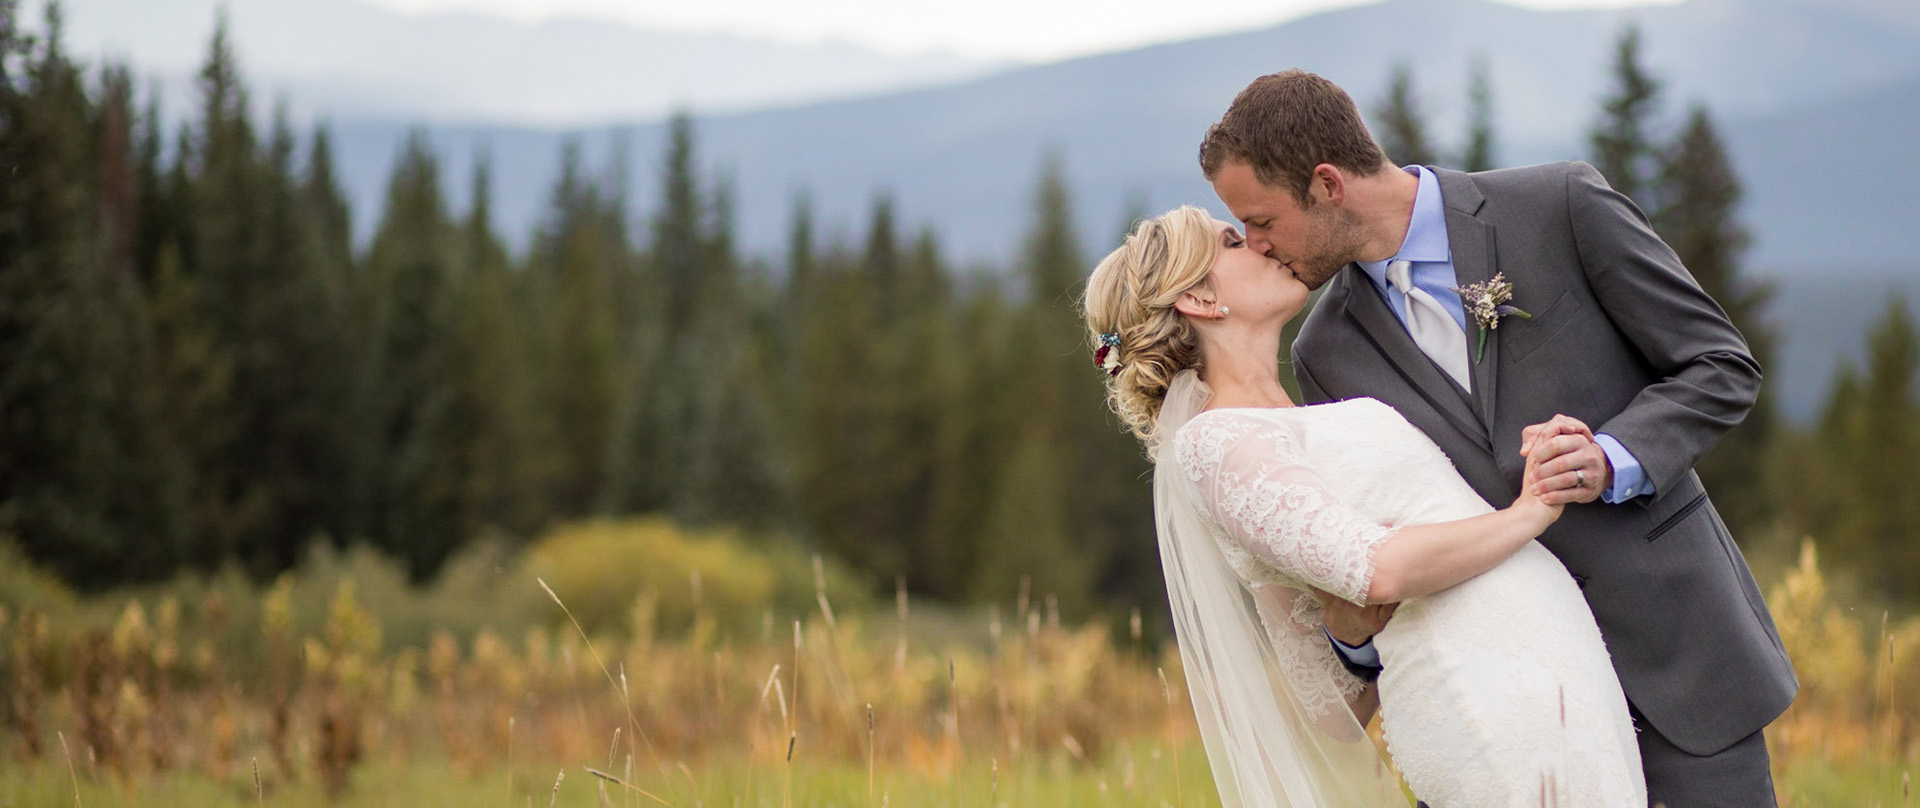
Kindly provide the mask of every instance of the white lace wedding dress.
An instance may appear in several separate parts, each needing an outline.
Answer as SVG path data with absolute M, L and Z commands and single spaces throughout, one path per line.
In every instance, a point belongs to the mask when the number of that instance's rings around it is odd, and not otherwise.
M 1449 589 L 1404 602 L 1374 642 L 1385 668 L 1378 682 L 1384 732 L 1394 761 L 1415 793 L 1433 808 L 1497 808 L 1501 806 L 1646 806 L 1644 781 L 1628 709 L 1598 630 L 1576 583 L 1549 550 L 1531 542 L 1500 566 Z M 1308 712 L 1328 716 L 1365 686 L 1339 663 L 1320 628 L 1320 604 L 1304 589 L 1311 587 L 1360 603 L 1372 576 L 1371 552 L 1400 527 L 1464 519 L 1491 511 L 1428 438 L 1391 408 L 1370 398 L 1278 409 L 1223 409 L 1199 413 L 1175 433 L 1170 448 L 1231 569 L 1249 589 L 1272 644 L 1278 669 Z

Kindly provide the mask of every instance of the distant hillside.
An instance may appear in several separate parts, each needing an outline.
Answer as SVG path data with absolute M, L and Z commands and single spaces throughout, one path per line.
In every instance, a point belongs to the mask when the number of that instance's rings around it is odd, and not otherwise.
M 1866 365 L 1866 332 L 1886 312 L 1889 296 L 1904 296 L 1910 311 L 1920 315 L 1920 268 L 1903 271 L 1839 271 L 1825 275 L 1807 274 L 1777 279 L 1771 317 L 1786 335 L 1779 356 L 1766 371 L 1765 391 L 1775 396 L 1787 417 L 1804 422 L 1816 416 L 1828 397 L 1836 374 L 1847 364 L 1862 370 Z
M 401 15 L 357 0 L 69 0 L 63 4 L 69 49 L 90 58 L 110 56 L 132 62 L 143 77 L 161 79 L 166 113 L 175 117 L 195 108 L 193 79 L 213 30 L 217 7 L 226 7 L 237 52 L 262 108 L 284 99 L 295 117 L 384 118 L 409 121 L 460 121 L 559 126 L 619 119 L 657 119 L 679 104 L 703 113 L 813 102 L 976 77 L 1005 65 L 946 55 L 898 57 L 843 44 L 800 46 L 727 36 L 649 31 L 610 22 L 564 18 L 532 25 L 470 14 Z M 37 28 L 46 0 L 27 0 L 22 17 Z
M 891 193 L 906 221 L 933 225 L 951 252 L 982 263 L 1002 263 L 1019 242 L 1035 171 L 1047 150 L 1064 155 L 1089 248 L 1107 242 L 1132 204 L 1153 208 L 1212 199 L 1194 168 L 1193 152 L 1200 135 L 1247 79 L 1288 65 L 1306 66 L 1339 81 L 1368 105 L 1381 95 L 1392 60 L 1409 60 L 1435 133 L 1445 147 L 1457 143 L 1468 63 L 1478 55 L 1492 68 L 1502 161 L 1514 164 L 1585 156 L 1584 134 L 1603 91 L 1611 45 L 1627 20 L 1644 26 L 1648 61 L 1668 83 L 1669 113 L 1696 99 L 1710 103 L 1749 182 L 1756 265 L 1786 272 L 1813 259 L 1888 266 L 1906 259 L 1897 204 L 1863 193 L 1851 173 L 1830 171 L 1805 158 L 1827 142 L 1847 144 L 1827 153 L 1901 155 L 1892 143 L 1920 111 L 1920 26 L 1899 24 L 1900 0 L 1882 0 L 1887 13 L 1875 16 L 1870 0 L 1706 0 L 1627 10 L 1542 12 L 1474 0 L 1393 0 L 1317 15 L 1274 28 L 1021 69 L 947 87 L 801 107 L 702 117 L 700 151 L 736 181 L 741 239 L 751 250 L 776 251 L 784 234 L 793 194 L 806 189 L 824 219 L 852 233 L 878 192 Z M 502 228 L 522 240 L 536 222 L 565 137 L 584 137 L 589 159 L 603 159 L 614 136 L 608 128 L 579 132 L 440 126 L 431 130 L 459 178 L 479 143 L 493 156 Z M 407 127 L 402 123 L 341 120 L 336 127 L 364 234 L 375 217 L 386 170 Z M 632 186 L 645 201 L 663 136 L 657 125 L 640 125 L 620 136 L 629 149 Z M 1920 179 L 1911 151 L 1893 161 L 1851 159 L 1851 171 L 1883 169 L 1881 189 L 1912 187 L 1893 178 Z M 1803 199 L 1820 199 L 1820 216 L 1847 223 L 1849 237 L 1839 241 L 1806 220 Z M 1351 45 L 1364 34 L 1375 44 L 1358 56 Z
M 830 237 L 857 238 L 876 194 L 890 194 L 903 221 L 932 228 L 951 257 L 982 267 L 1005 267 L 1028 225 L 1031 189 L 1044 153 L 1060 154 L 1073 184 L 1080 234 L 1090 256 L 1113 242 L 1128 211 L 1214 200 L 1193 165 L 1198 138 L 1241 86 L 1257 75 L 1297 64 L 1333 77 L 1370 107 L 1381 95 L 1393 61 L 1409 62 L 1434 135 L 1445 148 L 1458 145 L 1468 65 L 1481 57 L 1492 71 L 1501 162 L 1516 164 L 1586 156 L 1584 136 L 1605 86 L 1612 43 L 1628 21 L 1642 26 L 1648 64 L 1666 83 L 1666 112 L 1676 119 L 1687 103 L 1709 103 L 1749 191 L 1743 216 L 1756 237 L 1748 265 L 1782 281 L 1779 317 L 1790 332 L 1786 355 L 1770 373 L 1790 413 L 1804 416 L 1816 406 L 1836 357 L 1857 356 L 1860 334 L 1888 286 L 1920 275 L 1910 244 L 1920 160 L 1910 143 L 1920 124 L 1920 8 L 1907 0 L 1703 0 L 1623 10 L 1537 11 L 1477 0 L 1386 0 L 1265 29 L 1011 70 L 930 89 L 699 117 L 699 151 L 734 184 L 740 242 L 752 253 L 780 255 L 795 194 L 808 193 Z M 435 84 L 468 69 L 487 87 L 480 108 L 538 118 L 579 99 L 659 99 L 684 86 L 729 87 L 745 72 L 764 85 L 785 79 L 779 67 L 748 70 L 635 68 L 628 60 L 680 52 L 639 46 L 646 34 L 561 24 L 517 27 L 475 18 L 401 18 L 349 2 L 321 6 L 322 0 L 233 0 L 236 35 L 253 73 L 312 77 L 268 81 L 300 105 L 331 98 L 334 135 L 360 238 L 371 235 L 393 159 L 409 128 L 474 99 L 468 84 Z M 640 216 L 650 207 L 664 131 L 657 123 L 567 129 L 438 123 L 427 131 L 445 160 L 449 197 L 464 207 L 470 168 L 483 151 L 493 163 L 495 224 L 523 248 L 543 214 L 564 141 L 580 141 L 587 165 L 605 170 L 618 143 Z M 143 0 L 94 0 L 85 10 L 120 9 L 117 25 L 173 26 L 191 30 L 198 49 L 207 24 L 157 12 Z M 358 38 L 356 63 L 303 67 L 302 36 Z M 731 53 L 719 44 L 693 48 L 678 65 Z M 449 57 L 407 52 L 412 41 L 439 42 Z M 76 38 L 88 13 L 75 10 Z M 498 54 L 545 53 L 537 60 Z
M 1900 81 L 1814 101 L 1771 115 L 1732 118 L 1723 126 L 1749 194 L 1744 214 L 1757 238 L 1756 262 L 1763 270 L 1779 274 L 1826 275 L 1905 268 L 1920 276 L 1920 252 L 1915 251 L 1912 232 L 1920 217 L 1920 151 L 1914 147 L 1920 128 L 1920 74 Z

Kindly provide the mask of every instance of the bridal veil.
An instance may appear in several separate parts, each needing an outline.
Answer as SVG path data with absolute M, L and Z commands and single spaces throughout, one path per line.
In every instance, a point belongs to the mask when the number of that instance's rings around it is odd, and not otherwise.
M 1154 491 L 1158 542 L 1187 685 L 1223 806 L 1227 808 L 1405 808 L 1409 803 L 1357 720 L 1346 710 L 1311 712 L 1278 668 L 1271 631 L 1299 633 L 1303 628 L 1285 620 L 1262 621 L 1258 605 L 1227 564 L 1194 492 L 1173 455 L 1173 439 L 1180 427 L 1206 407 L 1212 392 L 1191 368 L 1175 376 L 1157 419 Z M 1307 637 L 1306 641 L 1325 642 L 1324 637 Z M 1287 634 L 1282 641 L 1302 638 Z

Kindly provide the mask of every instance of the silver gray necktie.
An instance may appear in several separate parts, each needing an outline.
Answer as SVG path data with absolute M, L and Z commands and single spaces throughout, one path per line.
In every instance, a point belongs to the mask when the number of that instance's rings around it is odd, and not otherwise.
M 1404 296 L 1406 304 L 1406 324 L 1416 345 L 1464 389 L 1472 391 L 1471 375 L 1465 334 L 1459 325 L 1440 303 L 1429 293 L 1413 285 L 1410 275 L 1411 261 L 1396 260 L 1388 264 L 1387 279 L 1390 285 Z

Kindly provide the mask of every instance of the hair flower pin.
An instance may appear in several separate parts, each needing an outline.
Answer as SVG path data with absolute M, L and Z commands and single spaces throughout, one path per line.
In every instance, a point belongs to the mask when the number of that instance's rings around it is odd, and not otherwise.
M 1508 316 L 1531 319 L 1531 315 L 1515 306 L 1509 304 L 1513 297 L 1513 284 L 1505 280 L 1503 273 L 1497 273 L 1487 281 L 1453 288 L 1462 298 L 1467 314 L 1479 328 L 1479 337 L 1475 360 L 1477 364 L 1484 356 L 1488 333 L 1498 328 L 1501 319 Z
M 1099 336 L 1099 345 L 1094 354 L 1094 364 L 1111 377 L 1118 375 L 1121 366 L 1119 354 L 1120 339 L 1118 333 L 1104 333 Z

